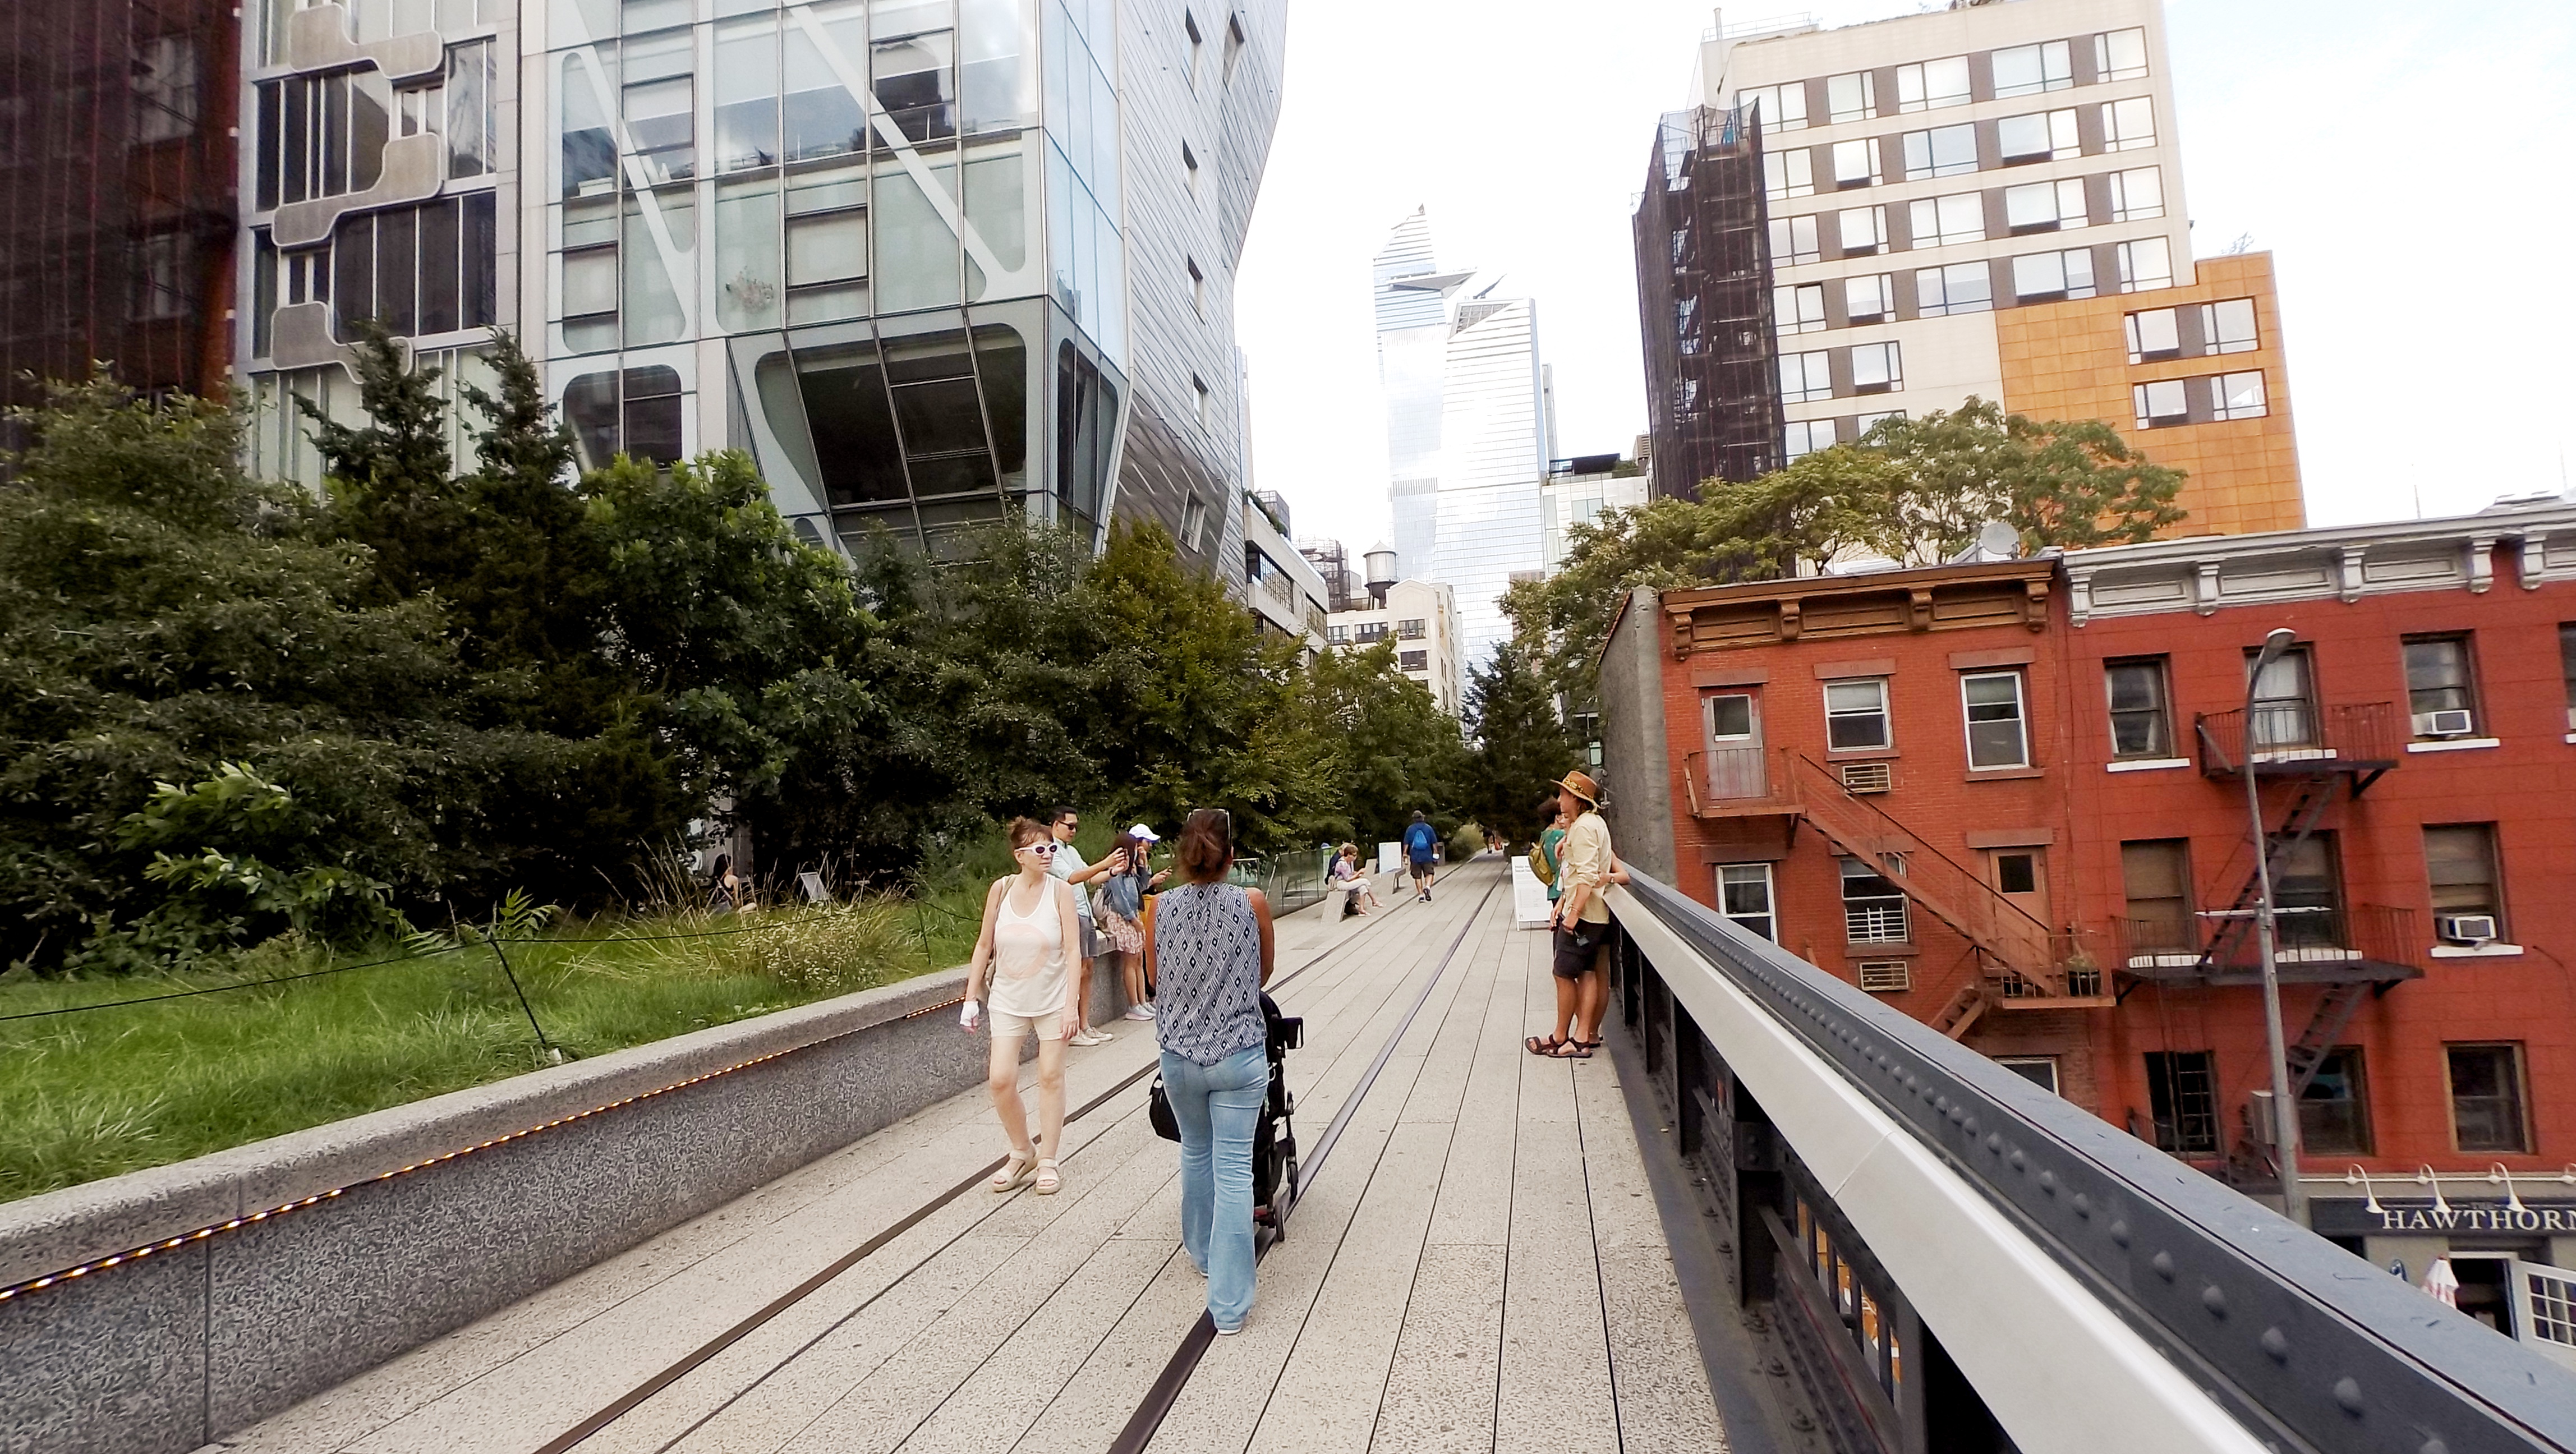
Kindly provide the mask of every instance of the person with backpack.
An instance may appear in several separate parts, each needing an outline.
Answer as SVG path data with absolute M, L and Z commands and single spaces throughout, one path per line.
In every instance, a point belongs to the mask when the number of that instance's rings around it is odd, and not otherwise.
M 1547 900 L 1553 906 L 1559 899 L 1561 891 L 1557 881 L 1561 846 L 1573 819 L 1563 812 L 1559 798 L 1552 795 L 1539 805 L 1538 811 L 1548 826 L 1539 834 L 1533 855 L 1532 869 L 1545 885 Z
M 1230 817 L 1223 809 L 1199 809 L 1187 816 L 1176 852 L 1183 883 L 1160 893 L 1146 928 L 1145 957 L 1157 989 L 1156 1027 L 1164 1091 L 1180 1136 L 1182 1241 L 1192 1265 L 1208 1277 L 1207 1308 L 1218 1335 L 1239 1333 L 1254 1301 L 1253 1147 L 1269 1089 L 1268 1033 L 1260 1001 L 1276 960 L 1271 905 L 1262 891 L 1224 882 L 1234 859 Z
M 1439 836 L 1422 812 L 1416 811 L 1403 835 L 1403 842 L 1417 891 L 1417 901 L 1429 903 Z

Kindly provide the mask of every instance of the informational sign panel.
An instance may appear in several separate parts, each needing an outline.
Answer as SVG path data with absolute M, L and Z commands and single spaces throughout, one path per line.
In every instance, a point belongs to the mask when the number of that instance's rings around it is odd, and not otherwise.
M 1545 884 L 1533 870 L 1528 856 L 1516 856 L 1510 859 L 1515 921 L 1519 927 L 1546 927 L 1550 916 Z
M 1378 872 L 1395 873 L 1401 865 L 1402 853 L 1402 846 L 1400 842 L 1389 841 L 1378 844 Z

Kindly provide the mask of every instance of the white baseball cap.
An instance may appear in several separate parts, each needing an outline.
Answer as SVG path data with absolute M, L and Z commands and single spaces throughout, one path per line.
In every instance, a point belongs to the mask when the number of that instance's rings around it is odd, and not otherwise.
M 1158 842 L 1160 836 L 1143 823 L 1136 823 L 1127 830 L 1127 835 L 1142 843 L 1151 843 Z

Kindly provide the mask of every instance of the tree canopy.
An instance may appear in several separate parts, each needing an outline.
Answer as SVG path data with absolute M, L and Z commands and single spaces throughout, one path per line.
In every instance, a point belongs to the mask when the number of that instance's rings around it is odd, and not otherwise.
M 1454 827 L 1476 771 L 1460 732 L 1382 646 L 1310 660 L 1182 558 L 1159 526 L 1116 527 L 1097 556 L 1088 537 L 1008 517 L 932 559 L 881 534 L 844 557 L 796 538 L 745 454 L 717 453 L 663 467 L 625 458 L 581 476 L 532 365 L 505 336 L 493 346 L 494 390 L 467 390 L 472 459 L 455 460 L 437 378 L 379 335 L 356 349 L 365 420 L 312 423 L 328 477 L 320 497 L 243 475 L 239 417 L 206 400 L 138 398 L 105 379 L 59 388 L 14 421 L 26 446 L 0 481 L 0 964 L 116 970 L 228 951 L 291 928 L 340 942 L 483 913 L 513 890 L 575 906 L 622 900 L 705 819 L 748 824 L 762 877 L 832 864 L 841 880 L 892 886 L 941 841 L 1068 800 L 1170 827 L 1192 806 L 1228 807 L 1247 850 L 1273 852 L 1350 836 L 1386 838 L 1417 808 Z
M 1619 603 L 1632 586 L 1664 588 L 1815 573 L 1830 564 L 1871 556 L 1917 566 L 1952 558 L 1974 544 L 1987 521 L 2012 527 L 2024 551 L 2142 541 L 2185 517 L 2174 501 L 2185 474 L 2153 463 L 2100 422 L 2036 422 L 1974 397 L 1956 410 L 1882 421 L 1860 440 L 1813 451 L 1751 482 L 1706 481 L 1697 499 L 1662 498 L 1569 528 L 1565 563 L 1546 580 L 1514 584 L 1503 599 L 1517 640 L 1550 687 L 1585 703 L 1593 699 L 1592 664 Z
M 1468 806 L 1478 824 L 1514 843 L 1532 843 L 1551 818 L 1539 804 L 1575 762 L 1573 740 L 1557 714 L 1553 694 L 1512 644 L 1504 643 L 1485 664 L 1471 667 L 1465 717 L 1478 745 Z

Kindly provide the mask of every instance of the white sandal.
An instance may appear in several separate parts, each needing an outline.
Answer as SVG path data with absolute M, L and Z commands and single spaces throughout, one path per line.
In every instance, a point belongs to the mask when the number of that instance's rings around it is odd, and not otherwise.
M 990 1190 L 997 1194 L 1005 1194 L 1033 1180 L 1035 1166 L 1039 1164 L 1033 1153 L 1012 1151 L 1002 1169 L 995 1174 L 988 1183 Z
M 1061 1188 L 1062 1182 L 1056 1163 L 1053 1159 L 1041 1158 L 1036 1163 L 1034 1194 L 1041 1196 L 1053 1195 Z

